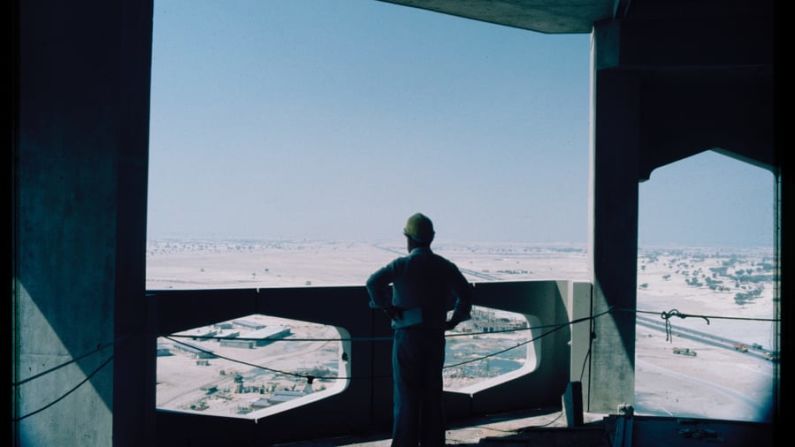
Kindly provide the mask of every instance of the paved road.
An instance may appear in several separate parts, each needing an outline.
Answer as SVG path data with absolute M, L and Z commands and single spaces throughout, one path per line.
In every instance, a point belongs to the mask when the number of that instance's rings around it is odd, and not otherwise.
M 727 338 L 704 332 L 678 326 L 673 322 L 671 329 L 672 335 L 697 341 L 703 343 L 718 347 L 734 350 L 736 345 L 744 345 L 748 346 L 748 351 L 741 353 L 751 356 L 763 359 L 768 360 L 767 354 L 772 351 L 761 348 L 753 348 L 750 343 L 746 343 L 741 341 Z M 665 331 L 665 322 L 661 319 L 655 319 L 644 317 L 640 315 L 636 317 L 637 324 L 661 331 Z

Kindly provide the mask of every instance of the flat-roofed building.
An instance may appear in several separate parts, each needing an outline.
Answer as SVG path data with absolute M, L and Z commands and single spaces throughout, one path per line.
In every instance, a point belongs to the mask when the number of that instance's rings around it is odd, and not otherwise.
M 208 337 L 214 337 L 219 331 L 211 326 L 205 326 L 184 331 L 174 334 L 180 336 L 190 337 L 194 340 L 198 341 L 204 339 Z
M 229 328 L 231 329 L 224 329 L 217 332 L 215 336 L 221 338 L 235 338 L 240 336 L 241 331 L 237 329 L 233 329 Z
M 254 330 L 258 330 L 266 327 L 266 324 L 250 319 L 244 318 L 233 320 L 233 323 L 244 328 Z
M 210 352 L 199 347 L 184 342 L 175 344 L 174 347 L 184 352 L 195 355 L 195 358 L 202 359 L 207 359 L 216 358 L 216 356 Z
M 219 341 L 221 347 L 228 347 L 249 349 L 253 349 L 257 345 L 255 340 L 251 340 L 243 339 L 245 340 L 237 339 L 223 339 Z
M 234 322 L 232 321 L 224 321 L 226 322 L 222 322 L 215 324 L 215 327 L 219 329 L 233 329 L 234 327 Z
M 172 356 L 173 354 L 169 345 L 165 344 L 158 344 L 157 347 L 157 355 L 158 357 L 165 356 Z
M 274 340 L 284 338 L 291 334 L 291 330 L 289 327 L 281 326 L 274 326 L 270 327 L 267 327 L 248 333 L 240 338 L 255 339 L 256 346 L 264 346 L 270 343 Z

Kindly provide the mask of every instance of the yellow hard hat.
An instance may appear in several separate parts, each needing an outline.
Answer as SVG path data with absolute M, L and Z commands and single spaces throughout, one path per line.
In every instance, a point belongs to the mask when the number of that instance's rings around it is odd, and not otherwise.
M 408 218 L 406 225 L 404 229 L 404 234 L 417 242 L 427 244 L 433 240 L 435 234 L 432 222 L 429 218 L 421 213 L 416 213 Z

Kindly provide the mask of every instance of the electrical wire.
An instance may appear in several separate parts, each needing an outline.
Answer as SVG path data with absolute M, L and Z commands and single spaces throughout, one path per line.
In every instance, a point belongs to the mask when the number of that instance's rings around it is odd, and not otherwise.
M 564 323 L 523 328 L 515 328 L 493 331 L 446 334 L 447 337 L 469 336 L 534 330 L 549 327 L 553 329 L 516 345 L 479 357 L 450 365 L 444 366 L 444 370 L 487 359 L 540 339 L 565 327 L 584 321 L 591 321 L 615 310 L 612 306 L 607 310 L 598 314 L 577 319 Z M 279 374 L 307 379 L 310 384 L 314 379 L 339 380 L 366 379 L 370 380 L 391 377 L 391 375 L 358 377 L 324 376 L 317 376 L 280 370 L 263 366 L 224 356 L 181 341 L 175 338 L 186 338 L 248 340 L 262 340 L 252 338 L 201 336 L 191 336 L 173 334 L 163 337 L 174 342 L 222 359 Z M 709 319 L 741 320 L 748 321 L 780 322 L 780 319 L 720 316 L 682 313 L 676 309 L 660 312 L 623 308 L 618 311 L 648 314 L 658 314 L 665 320 L 667 331 L 670 326 L 670 318 L 674 317 L 685 318 L 691 317 L 702 318 L 709 324 Z M 12 382 L 12 387 L 17 387 L 54 372 L 62 368 L 102 351 L 126 338 L 126 336 L 111 342 L 99 344 L 96 348 L 60 364 L 17 382 Z M 78 384 L 47 405 L 11 421 L 18 422 L 46 410 L 59 402 L 81 387 L 114 359 L 113 353 Z M 349 341 L 353 342 L 370 341 L 390 341 L 393 337 L 349 337 L 347 338 L 302 338 L 274 339 L 268 341 Z M 580 377 L 580 382 L 584 376 L 585 367 L 591 354 L 590 347 L 584 359 Z M 546 424 L 533 427 L 545 427 L 560 418 L 563 411 L 557 417 Z
M 307 379 L 310 383 L 315 379 L 328 380 L 342 380 L 365 379 L 370 380 L 388 378 L 392 375 L 354 377 L 352 376 L 347 377 L 339 376 L 319 376 L 290 372 L 251 363 L 225 356 L 176 339 L 176 337 L 185 338 L 200 338 L 198 337 L 170 335 L 163 337 L 174 342 L 222 359 L 279 374 Z M 602 316 L 611 310 L 608 310 L 600 314 L 554 325 L 537 326 L 532 328 L 517 328 L 498 332 L 513 332 L 544 327 L 553 327 L 555 328 L 539 336 L 505 349 L 459 363 L 445 366 L 444 369 L 452 368 L 482 360 L 498 355 L 542 338 L 567 326 Z M 64 367 L 97 353 L 117 343 L 127 337 L 122 337 L 115 341 L 98 345 L 95 349 L 49 369 L 17 382 L 11 383 L 14 388 L 49 374 Z M 276 340 L 305 341 L 376 341 L 391 340 L 391 337 L 356 337 L 354 338 L 332 338 L 324 339 L 320 338 L 304 339 L 278 339 Z M 51 404 L 53 404 L 74 391 L 76 387 Z M 476 335 L 479 333 L 467 333 L 466 335 Z M 243 338 L 235 338 L 239 340 L 247 340 Z M 483 333 L 495 333 L 496 332 L 481 332 Z M 85 383 L 81 382 L 78 387 Z M 213 337 L 223 339 L 222 337 Z
M 216 340 L 259 341 L 266 340 L 270 342 L 288 341 L 289 342 L 330 342 L 334 341 L 353 342 L 393 341 L 392 336 L 357 337 L 337 338 L 265 338 L 240 337 L 222 336 L 205 336 L 193 335 L 169 334 L 166 338 L 170 337 L 187 339 L 202 340 Z
M 520 431 L 520 432 L 535 428 L 542 428 L 550 425 L 555 422 L 562 417 L 564 411 L 560 411 L 558 415 L 553 419 L 544 424 L 525 427 L 518 431 Z
M 585 368 L 587 364 L 588 359 L 591 353 L 591 349 L 590 347 L 584 359 L 580 377 L 578 381 L 582 382 L 584 376 Z
M 611 312 L 612 308 L 593 316 L 579 318 L 566 323 L 555 325 L 555 328 L 531 339 L 527 340 L 508 348 L 495 352 L 476 358 L 443 367 L 447 369 L 482 360 L 498 355 L 542 338 L 563 328 L 571 325 L 585 321 L 593 320 Z
M 392 377 L 390 376 L 365 376 L 359 377 L 353 376 L 349 377 L 337 376 L 316 376 L 308 374 L 304 374 L 281 370 L 260 365 L 221 355 L 213 351 L 207 350 L 175 339 L 168 336 L 163 337 L 174 342 L 213 356 L 236 363 L 260 369 L 278 374 L 306 379 L 311 383 L 314 379 L 327 380 L 342 380 L 365 379 L 371 380 L 374 379 Z
M 497 330 L 446 334 L 446 338 L 482 335 L 487 335 L 553 328 L 552 330 L 539 336 L 503 350 L 463 362 L 445 367 L 450 368 L 486 359 L 501 354 L 539 339 L 566 326 L 593 319 L 615 310 L 611 308 L 606 311 L 593 316 L 580 318 L 567 323 L 543 325 L 521 328 L 514 328 Z M 666 322 L 667 331 L 670 331 L 670 318 L 675 316 L 683 319 L 688 317 L 703 318 L 709 325 L 709 319 L 717 319 L 774 322 L 780 322 L 780 319 L 774 319 L 743 317 L 720 316 L 682 313 L 676 309 L 661 312 L 635 309 L 621 308 L 618 311 L 660 315 Z M 95 349 L 73 358 L 68 361 L 19 381 L 11 383 L 12 387 L 17 387 L 49 374 L 71 364 L 102 351 L 108 347 L 112 346 L 127 337 L 123 337 L 113 342 L 99 344 Z M 301 342 L 327 342 L 334 341 L 357 342 L 373 342 L 392 341 L 392 336 L 376 336 L 372 337 L 347 337 L 325 338 L 287 338 L 269 339 L 270 342 L 284 341 Z M 184 338 L 208 340 L 225 340 L 258 341 L 262 338 L 232 337 L 208 336 L 195 336 L 175 334 L 170 334 L 167 338 L 175 342 L 180 343 L 174 338 Z M 207 351 L 218 357 L 224 358 L 218 354 Z M 275 370 L 274 372 L 285 374 L 286 372 Z M 188 346 L 198 349 L 198 347 L 188 344 Z M 266 369 L 265 367 L 257 366 Z
M 106 360 L 102 362 L 99 366 L 90 373 L 79 383 L 56 399 L 48 404 L 36 410 L 19 417 L 12 418 L 12 422 L 19 422 L 27 418 L 42 412 L 60 402 L 87 382 L 114 359 L 114 355 L 110 355 Z
M 268 339 L 269 342 L 290 341 L 301 342 L 330 341 L 365 342 L 384 341 L 393 341 L 393 336 L 374 336 L 372 337 L 357 337 L 335 338 L 276 338 Z M 556 328 L 562 324 L 566 325 L 567 323 L 555 324 L 541 325 L 529 327 L 504 329 L 487 331 L 465 332 L 444 334 L 446 338 L 460 337 L 482 335 L 490 335 L 504 333 L 510 333 L 542 329 L 552 327 Z M 251 341 L 261 341 L 262 338 L 239 337 L 227 336 L 195 335 L 174 334 L 169 334 L 170 337 L 200 340 L 228 340 Z M 579 321 L 575 321 L 571 324 L 578 322 Z
M 589 317 L 584 317 L 564 323 L 541 325 L 519 328 L 513 328 L 489 331 L 467 332 L 445 334 L 446 338 L 507 333 L 553 328 L 557 329 L 561 326 L 565 326 L 596 318 L 610 312 L 610 309 L 600 314 Z M 278 338 L 266 339 L 270 342 L 291 341 L 297 342 L 300 341 L 304 342 L 337 341 L 362 342 L 383 341 L 393 341 L 392 336 L 375 336 L 371 337 L 319 338 Z M 262 341 L 262 338 L 239 337 L 225 336 L 213 336 L 189 335 L 172 333 L 167 336 L 169 337 L 191 339 L 216 340 Z
M 660 315 L 664 319 L 668 319 L 674 316 L 685 319 L 689 317 L 702 318 L 709 322 L 709 319 L 741 320 L 746 321 L 775 322 L 779 322 L 782 320 L 775 318 L 763 318 L 745 317 L 723 316 L 682 313 L 676 309 L 672 309 L 669 311 L 652 311 L 624 308 L 619 308 L 618 311 Z
M 176 339 L 171 336 L 165 336 L 163 337 L 174 342 L 213 356 L 236 363 L 264 370 L 278 374 L 306 379 L 311 383 L 314 379 L 329 380 L 347 380 L 362 379 L 371 380 L 391 377 L 391 375 L 377 376 L 352 376 L 348 377 L 340 376 L 317 376 L 286 371 L 255 364 L 225 356 Z M 486 359 L 500 354 L 524 345 L 544 337 L 565 327 L 574 324 L 584 321 L 595 319 L 612 311 L 609 308 L 608 310 L 593 316 L 585 317 L 556 325 L 555 328 L 540 335 L 511 347 L 476 358 L 455 364 L 446 366 L 442 369 L 454 368 L 466 364 Z M 333 341 L 335 340 L 315 339 L 312 341 Z
M 545 424 L 539 425 L 535 425 L 521 428 L 516 432 L 520 432 L 535 428 L 542 428 L 550 425 L 562 417 L 563 411 L 561 410 L 558 415 L 553 419 Z M 591 353 L 590 347 L 584 359 L 583 364 L 581 369 L 581 373 L 579 381 L 581 382 L 584 376 L 585 368 Z
M 11 384 L 12 387 L 17 387 L 51 373 L 64 367 L 79 361 L 92 355 L 102 351 L 111 346 L 112 346 L 128 337 L 126 336 L 119 338 L 115 341 L 100 344 L 94 349 L 71 359 L 70 360 L 26 378 Z
M 658 314 L 664 321 L 665 325 L 666 341 L 672 341 L 673 336 L 672 331 L 672 325 L 670 319 L 676 317 L 683 319 L 691 317 L 696 318 L 703 318 L 708 326 L 711 319 L 738 320 L 747 321 L 775 322 L 779 322 L 779 319 L 774 319 L 746 317 L 721 316 L 698 314 L 689 314 L 678 311 L 680 310 L 674 308 L 668 311 L 664 311 L 658 312 L 634 309 L 621 308 L 620 311 L 627 312 L 633 312 L 637 314 Z
M 509 351 L 514 349 L 525 345 L 542 338 L 563 328 L 569 324 L 563 324 L 556 328 L 546 332 L 538 336 L 522 342 L 508 348 L 498 351 L 482 356 L 472 359 L 467 360 L 457 363 L 449 365 L 444 366 L 444 369 L 452 368 L 475 362 L 484 360 Z

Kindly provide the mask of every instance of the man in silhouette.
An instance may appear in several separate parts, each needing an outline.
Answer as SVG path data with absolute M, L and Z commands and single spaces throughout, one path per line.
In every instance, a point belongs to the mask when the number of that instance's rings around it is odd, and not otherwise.
M 371 299 L 370 307 L 382 309 L 390 317 L 394 331 L 392 360 L 394 395 L 392 446 L 441 446 L 445 444 L 445 432 L 442 399 L 443 388 L 442 371 L 445 354 L 445 331 L 470 318 L 472 288 L 455 264 L 432 252 L 430 246 L 435 234 L 431 220 L 420 212 L 409 217 L 404 229 L 409 255 L 396 259 L 371 275 L 367 282 L 367 289 Z M 447 321 L 447 311 L 453 309 L 451 320 Z

